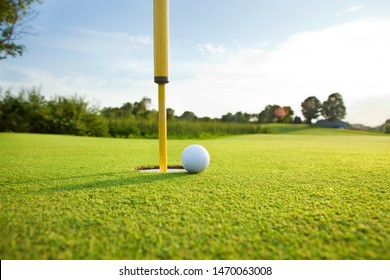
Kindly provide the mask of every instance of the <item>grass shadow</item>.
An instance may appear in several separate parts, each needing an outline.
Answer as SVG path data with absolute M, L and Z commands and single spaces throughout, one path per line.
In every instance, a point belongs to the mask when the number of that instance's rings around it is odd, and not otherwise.
M 107 188 L 120 187 L 134 185 L 142 185 L 161 181 L 170 180 L 187 176 L 191 176 L 191 174 L 186 172 L 180 172 L 178 173 L 140 173 L 135 176 L 123 177 L 116 179 L 97 180 L 92 182 L 84 183 L 77 184 L 77 183 L 68 185 L 49 188 L 45 188 L 34 192 L 35 193 L 45 193 L 67 191 L 80 191 L 94 189 Z
M 129 173 L 128 171 L 124 171 L 120 172 L 112 172 L 98 173 L 82 175 L 78 175 L 61 177 L 54 177 L 56 178 L 50 177 L 39 179 L 30 179 L 20 180 L 17 182 L 12 182 L 13 185 L 34 184 L 43 183 L 54 182 L 71 180 L 78 179 L 82 179 L 94 177 L 99 177 L 116 175 L 120 174 Z

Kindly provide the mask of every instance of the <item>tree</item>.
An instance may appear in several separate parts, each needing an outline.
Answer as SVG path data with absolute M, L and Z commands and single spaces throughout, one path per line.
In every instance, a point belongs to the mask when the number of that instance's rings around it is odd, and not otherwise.
M 258 118 L 258 122 L 261 123 L 273 123 L 277 122 L 277 118 L 278 119 L 275 114 L 275 111 L 281 106 L 277 105 L 267 105 L 264 109 L 264 110 L 259 113 Z
M 344 104 L 342 96 L 338 93 L 334 93 L 329 96 L 327 101 L 323 102 L 322 109 L 322 115 L 328 120 L 333 122 L 345 118 L 346 114 L 346 108 Z
M 176 117 L 175 118 L 175 113 L 174 109 L 170 108 L 167 108 L 166 111 L 167 117 L 167 121 L 175 121 Z
M 293 124 L 302 124 L 302 121 L 300 117 L 296 116 L 295 116 L 293 120 Z
M 66 134 L 96 136 L 106 136 L 108 133 L 108 127 L 106 121 L 96 108 L 89 108 L 87 102 L 77 96 L 68 98 L 62 97 L 58 97 L 47 102 L 44 97 L 40 92 L 40 88 L 34 88 L 28 89 L 20 89 L 18 96 L 13 96 L 8 89 L 3 95 L 0 87 L 0 131 L 13 132 L 49 133 L 58 134 Z
M 252 116 L 251 114 L 241 112 L 240 110 L 238 113 L 237 111 L 234 115 L 231 113 L 227 113 L 227 114 L 222 116 L 221 121 L 224 122 L 232 122 L 241 123 L 245 123 L 249 122 Z
M 279 107 L 279 108 L 275 110 L 275 115 L 278 119 L 277 118 L 276 122 L 281 123 L 292 123 L 293 121 L 294 112 L 290 106 L 285 106 L 283 107 Z M 284 113 L 280 115 L 276 112 L 283 110 Z
M 46 133 L 46 124 L 47 106 L 45 99 L 40 93 L 40 88 L 32 88 L 30 89 L 21 89 L 17 96 L 13 96 L 10 90 L 7 90 L 3 95 L 0 88 L 0 131 L 28 132 L 39 133 L 37 132 Z
M 384 125 L 383 124 L 383 128 L 382 128 L 384 133 L 390 134 L 390 119 L 387 119 Z
M 185 111 L 178 119 L 182 121 L 186 121 L 195 122 L 197 120 L 197 116 L 192 112 L 188 111 Z
M 233 122 L 234 118 L 234 115 L 233 114 L 229 112 L 229 113 L 226 114 L 222 116 L 221 121 L 224 122 Z
M 240 123 L 245 123 L 249 122 L 249 121 L 251 117 L 251 115 L 247 113 L 237 112 L 234 117 L 234 121 Z
M 290 106 L 286 106 L 282 107 L 278 105 L 267 105 L 264 109 L 258 116 L 258 122 L 261 123 L 292 123 L 293 119 L 293 115 L 294 113 L 291 107 Z
M 141 116 L 145 114 L 148 110 L 151 104 L 151 99 L 147 97 L 143 97 L 143 99 L 139 102 L 135 102 L 133 106 L 132 107 L 132 111 L 133 115 L 137 116 Z
M 321 102 L 314 96 L 313 96 L 306 98 L 301 104 L 302 109 L 301 111 L 303 115 L 306 119 L 306 123 L 308 124 L 312 124 L 312 119 L 316 119 L 317 118 L 321 115 L 321 111 L 322 107 Z
M 33 3 L 41 3 L 43 0 L 1 0 L 0 3 L 0 60 L 8 57 L 6 56 L 10 56 L 14 57 L 18 55 L 22 55 L 25 49 L 25 46 L 17 43 L 20 38 L 27 33 L 25 25 L 28 21 L 32 19 L 36 14 L 32 9 Z

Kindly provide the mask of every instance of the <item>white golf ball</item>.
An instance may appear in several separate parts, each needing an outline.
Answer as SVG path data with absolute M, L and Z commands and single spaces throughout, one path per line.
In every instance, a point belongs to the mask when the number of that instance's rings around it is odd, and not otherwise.
M 181 158 L 182 164 L 185 169 L 186 170 L 191 173 L 198 173 L 204 171 L 208 166 L 210 161 L 210 157 L 208 152 L 203 146 L 199 145 L 191 145 L 184 149 L 182 153 Z

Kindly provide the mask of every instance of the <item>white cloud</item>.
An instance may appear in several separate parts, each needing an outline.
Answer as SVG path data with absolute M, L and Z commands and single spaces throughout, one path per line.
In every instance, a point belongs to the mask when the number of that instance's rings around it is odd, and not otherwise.
M 150 37 L 141 35 L 133 35 L 121 32 L 105 32 L 80 28 L 70 27 L 54 27 L 54 31 L 56 34 L 49 37 L 39 39 L 41 44 L 48 47 L 73 51 L 83 52 L 91 54 L 96 54 L 105 51 L 105 52 L 122 50 L 124 51 L 146 49 L 151 48 L 153 43 L 152 39 Z
M 0 77 L 4 76 L 2 71 L 7 72 L 12 71 L 24 78 L 15 81 L 3 79 L 0 86 L 5 90 L 11 88 L 13 93 L 17 93 L 22 88 L 30 88 L 38 86 L 41 87 L 41 93 L 49 99 L 57 95 L 62 96 L 68 96 L 76 94 L 85 98 L 90 104 L 100 106 L 98 107 L 118 106 L 125 102 L 130 101 L 134 102 L 140 100 L 145 96 L 150 96 L 150 93 L 154 91 L 154 85 L 152 75 L 149 81 L 141 80 L 136 81 L 126 78 L 122 78 L 115 75 L 104 77 L 96 75 L 81 75 L 77 72 L 66 75 L 55 74 L 48 71 L 30 67 L 12 66 L 8 66 L 0 70 Z
M 362 9 L 366 6 L 362 5 L 358 5 L 350 7 L 345 11 L 349 13 L 350 12 L 354 12 Z
M 365 8 L 365 5 L 355 5 L 353 6 L 352 6 L 341 12 L 339 12 L 335 15 L 337 16 L 341 16 L 352 13 L 359 11 Z
M 210 43 L 206 43 L 204 44 L 198 44 L 198 49 L 201 54 L 205 56 L 218 57 L 224 56 L 226 53 L 226 49 L 224 46 L 220 45 L 214 45 Z
M 148 95 L 148 87 L 138 85 L 145 77 L 150 76 L 150 81 L 153 81 L 152 41 L 149 36 L 127 34 L 118 32 L 111 33 L 70 27 L 60 28 L 55 30 L 62 30 L 54 35 L 40 38 L 39 43 L 40 49 L 48 51 L 51 56 L 47 56 L 44 52 L 39 56 L 43 63 L 30 64 L 29 66 L 14 64 L 9 59 L 0 70 L 0 85 L 4 88 L 12 87 L 13 91 L 18 91 L 21 87 L 25 88 L 42 85 L 42 93 L 48 97 L 55 95 L 69 95 L 77 93 L 85 97 L 89 100 L 99 100 L 103 106 L 119 106 L 122 102 L 140 100 L 144 95 Z
M 206 65 L 195 73 L 192 79 L 170 84 L 172 94 L 170 106 L 178 110 L 192 110 L 199 115 L 219 116 L 228 112 L 245 111 L 251 113 L 259 112 L 268 104 L 291 105 L 296 114 L 300 115 L 300 103 L 308 96 L 315 95 L 321 100 L 326 100 L 329 94 L 336 92 L 341 93 L 348 109 L 348 104 L 355 105 L 354 109 L 349 110 L 347 120 L 351 122 L 356 122 L 360 120 L 362 115 L 370 115 L 371 111 L 375 110 L 375 114 L 365 119 L 366 124 L 377 125 L 390 117 L 384 108 L 390 108 L 389 98 L 390 92 L 390 85 L 388 81 L 388 65 L 390 65 L 390 20 L 362 20 L 318 31 L 299 33 L 292 36 L 274 50 L 268 51 L 260 48 L 242 49 L 227 59 Z M 367 103 L 361 103 L 357 101 L 366 99 L 374 95 L 378 100 L 382 100 L 385 106 L 380 108 L 373 108 Z

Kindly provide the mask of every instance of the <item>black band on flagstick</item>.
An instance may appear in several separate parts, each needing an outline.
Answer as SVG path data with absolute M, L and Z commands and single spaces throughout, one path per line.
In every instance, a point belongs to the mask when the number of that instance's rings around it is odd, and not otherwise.
M 167 76 L 155 76 L 154 79 L 155 83 L 160 84 L 164 84 L 169 83 L 169 80 Z

